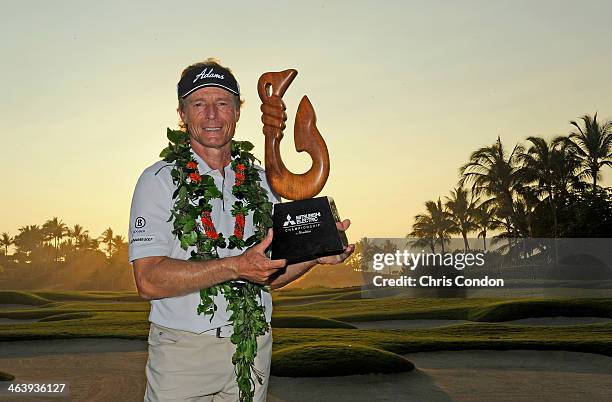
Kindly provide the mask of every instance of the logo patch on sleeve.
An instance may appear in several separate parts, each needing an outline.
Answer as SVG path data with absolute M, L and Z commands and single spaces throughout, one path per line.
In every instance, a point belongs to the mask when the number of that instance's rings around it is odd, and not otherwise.
M 146 225 L 146 221 L 145 218 L 141 217 L 137 217 L 135 220 L 134 224 L 135 228 L 141 228 L 145 226 Z

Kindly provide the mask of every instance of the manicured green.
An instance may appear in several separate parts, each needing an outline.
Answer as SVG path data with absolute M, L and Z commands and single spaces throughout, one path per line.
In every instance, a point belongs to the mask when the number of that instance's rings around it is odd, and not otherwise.
M 335 328 L 356 329 L 356 327 L 350 324 L 336 320 L 313 316 L 297 316 L 273 315 L 271 324 L 273 328 Z
M 522 299 L 506 300 L 484 299 L 417 299 L 397 297 L 373 299 L 339 300 L 330 298 L 353 296 L 354 290 L 336 294 L 327 291 L 328 300 L 299 305 L 283 305 L 275 307 L 273 325 L 275 361 L 286 362 L 294 352 L 295 370 L 316 371 L 297 357 L 317 353 L 324 354 L 320 348 L 302 350 L 301 346 L 325 344 L 367 348 L 399 355 L 420 351 L 486 349 L 501 350 L 510 349 L 561 350 L 597 353 L 612 356 L 612 324 L 600 324 L 546 327 L 534 327 L 522 325 L 504 325 L 501 321 L 532 317 L 557 316 L 589 316 L 612 317 L 612 303 L 610 299 Z M 144 301 L 117 301 L 116 295 L 107 293 L 95 295 L 90 292 L 63 292 L 61 296 L 47 295 L 55 303 L 24 309 L 0 309 L 0 318 L 25 319 L 43 319 L 35 323 L 0 325 L 0 341 L 70 338 L 125 338 L 146 340 L 149 328 L 148 317 L 149 303 Z M 365 330 L 355 329 L 344 321 L 359 321 L 416 318 L 447 319 L 469 319 L 475 323 L 423 330 Z M 273 370 L 288 369 L 287 363 Z M 334 348 L 334 354 L 346 352 Z M 289 296 L 298 299 L 307 296 Z
M 5 290 L 0 292 L 0 307 L 2 307 L 2 304 L 17 304 L 37 306 L 44 305 L 52 302 L 50 300 L 30 292 Z
M 376 373 L 394 373 L 414 370 L 414 364 L 399 355 L 375 348 L 359 345 L 326 343 L 320 342 L 279 349 L 272 354 L 272 363 L 271 374 L 276 376 L 297 377 L 317 377 L 340 376 Z
M 144 302 L 145 300 L 141 298 L 136 292 L 123 292 L 101 291 L 42 291 L 33 291 L 31 293 L 50 300 L 57 301 L 112 301 L 135 302 Z
M 69 313 L 54 315 L 40 319 L 38 322 L 41 322 L 60 321 L 78 319 L 85 318 L 89 318 L 94 316 L 94 313 L 84 312 L 78 312 L 76 313 Z
M 21 340 L 50 339 L 87 338 L 92 337 L 138 339 L 146 340 L 149 329 L 148 314 L 143 312 L 94 312 L 92 317 L 57 321 L 39 322 L 24 324 L 0 325 L 0 341 Z
M 438 299 L 387 297 L 388 298 L 352 300 L 331 300 L 293 306 L 280 305 L 275 308 L 275 314 L 301 314 L 314 315 L 342 321 L 353 322 L 411 319 L 449 319 L 498 322 L 530 317 L 563 316 L 595 316 L 612 318 L 612 299 L 511 299 L 500 301 L 496 299 Z
M 484 349 L 502 350 L 519 349 L 544 350 L 561 350 L 594 353 L 612 356 L 612 324 L 599 324 L 556 327 L 535 327 L 485 323 L 457 325 L 427 330 L 362 330 L 324 329 L 288 329 L 280 328 L 274 330 L 274 346 L 276 350 L 302 344 L 316 343 L 322 341 L 343 344 L 362 345 L 401 354 L 426 351 Z
M 322 287 L 311 287 L 313 288 L 301 289 L 294 289 L 286 290 L 282 289 L 274 291 L 274 294 L 279 296 L 286 297 L 299 297 L 317 295 L 323 295 L 338 294 L 348 292 L 360 291 L 360 287 L 333 288 Z
M 468 311 L 468 320 L 487 322 L 499 322 L 532 317 L 554 317 L 558 316 L 575 317 L 583 317 L 587 316 L 612 318 L 612 300 L 608 299 L 543 300 L 534 299 L 530 300 L 523 300 L 494 303 L 484 307 L 473 308 Z
M 1 371 L 0 372 L 0 381 L 13 381 L 15 378 L 15 376 L 9 373 L 8 373 Z
M 302 304 L 314 303 L 322 301 L 339 300 L 349 300 L 361 299 L 361 290 L 356 290 L 353 288 L 346 288 L 348 289 L 337 292 L 327 291 L 323 291 L 320 293 L 302 295 L 302 292 L 297 292 L 295 293 L 287 291 L 281 292 L 273 292 L 273 301 L 275 306 L 295 305 Z

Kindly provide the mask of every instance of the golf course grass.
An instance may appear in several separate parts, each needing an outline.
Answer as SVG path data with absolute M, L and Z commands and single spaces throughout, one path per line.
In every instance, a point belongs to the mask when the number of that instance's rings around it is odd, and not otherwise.
M 408 370 L 411 363 L 403 360 L 402 354 L 427 351 L 482 349 L 503 350 L 518 349 L 541 350 L 559 350 L 594 353 L 612 356 L 612 323 L 562 326 L 547 326 L 509 325 L 502 321 L 533 317 L 579 316 L 612 317 L 612 303 L 610 299 L 518 299 L 501 301 L 496 299 L 423 299 L 392 297 L 373 299 L 341 300 L 353 297 L 355 289 L 339 290 L 322 289 L 319 293 L 313 291 L 282 292 L 281 303 L 275 307 L 272 325 L 274 329 L 273 372 L 292 373 L 283 375 L 307 376 L 326 375 L 344 375 Z M 138 298 L 136 294 L 104 292 L 16 292 L 4 291 L 1 296 L 6 309 L 0 303 L 0 318 L 39 320 L 35 322 L 0 325 L 0 341 L 84 338 L 122 338 L 146 340 L 149 328 L 148 317 L 149 303 Z M 358 329 L 347 323 L 399 319 L 449 319 L 470 320 L 472 323 L 429 329 L 379 330 Z M 31 308 L 12 308 L 18 299 L 34 303 Z M 300 305 L 284 305 L 282 300 L 302 300 Z M 309 302 L 314 296 L 319 300 Z M 275 293 L 275 303 L 279 300 Z
M 366 346 L 326 343 L 316 343 L 285 348 L 275 351 L 272 356 L 272 375 L 290 377 L 322 377 L 377 373 L 394 373 L 414 370 L 414 364 L 402 357 L 386 351 Z
M 273 328 L 333 328 L 356 329 L 356 327 L 350 324 L 341 321 L 319 317 L 313 316 L 302 316 L 280 315 L 273 315 L 271 324 Z
M 15 379 L 15 376 L 9 373 L 3 372 L 5 371 L 0 371 L 0 381 L 11 381 Z
M 0 305 L 5 304 L 27 305 L 38 306 L 47 304 L 51 303 L 51 300 L 42 297 L 33 293 L 21 291 L 6 291 L 0 291 Z

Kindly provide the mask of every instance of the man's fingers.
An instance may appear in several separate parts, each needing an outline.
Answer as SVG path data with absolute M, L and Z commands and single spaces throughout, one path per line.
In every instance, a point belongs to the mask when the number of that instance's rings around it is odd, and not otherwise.
M 283 129 L 287 126 L 286 125 L 284 121 L 278 118 L 270 116 L 262 115 L 261 119 L 264 124 L 264 125 L 279 129 Z
M 285 120 L 287 119 L 287 116 L 284 110 L 286 110 L 285 109 L 284 105 L 279 106 L 281 107 L 275 106 L 277 107 L 266 104 L 262 104 L 260 109 L 264 115 L 268 115 Z
M 349 219 L 345 219 L 344 221 L 340 222 L 336 222 L 336 225 L 339 231 L 345 231 L 350 227 L 351 223 Z
M 255 249 L 261 253 L 263 254 L 265 251 L 270 245 L 272 241 L 273 235 L 272 229 L 269 229 L 266 235 L 258 245 L 253 246 L 253 249 Z
M 277 270 L 286 266 L 287 264 L 287 260 L 285 259 L 281 259 L 277 260 L 270 260 L 270 266 Z

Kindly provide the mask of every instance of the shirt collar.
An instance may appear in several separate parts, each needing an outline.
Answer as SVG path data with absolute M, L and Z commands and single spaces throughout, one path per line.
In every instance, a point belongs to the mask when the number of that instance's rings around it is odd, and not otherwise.
M 217 169 L 213 169 L 207 164 L 205 160 L 198 155 L 192 148 L 190 151 L 194 159 L 198 164 L 199 170 L 200 170 L 200 174 L 209 174 L 213 171 L 217 171 Z M 231 163 L 224 167 L 224 170 L 231 166 Z M 231 161 L 233 161 L 235 157 L 231 157 Z

